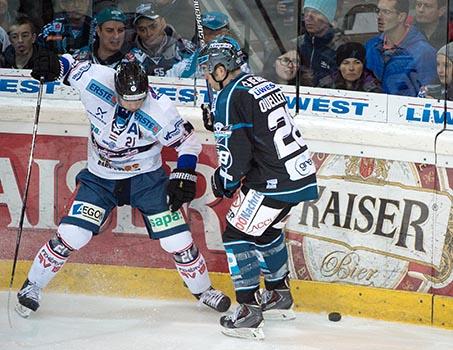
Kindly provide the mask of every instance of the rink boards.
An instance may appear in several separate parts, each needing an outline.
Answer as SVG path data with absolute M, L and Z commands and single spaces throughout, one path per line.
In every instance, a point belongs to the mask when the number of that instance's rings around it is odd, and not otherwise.
M 453 170 L 451 130 L 442 131 L 439 114 L 440 103 L 420 104 L 420 100 L 380 95 L 338 92 L 327 94 L 312 88 L 309 95 L 303 95 L 301 111 L 296 119 L 311 150 L 318 170 L 320 197 L 316 202 L 302 204 L 295 209 L 287 225 L 287 241 L 297 309 L 311 311 L 339 311 L 346 314 L 453 328 L 453 219 L 451 209 Z M 148 239 L 140 215 L 126 206 L 113 213 L 105 230 L 86 247 L 75 254 L 49 287 L 55 290 L 81 293 L 166 298 L 191 298 L 173 267 L 172 259 L 160 249 L 159 244 Z M 88 126 L 81 105 L 73 91 L 55 86 L 47 88 L 43 103 L 28 203 L 14 288 L 23 281 L 30 262 L 37 250 L 54 232 L 75 188 L 74 177 L 85 164 Z M 19 90 L 33 90 L 35 85 L 20 76 L 0 85 L 0 254 L 0 288 L 8 288 L 30 145 L 36 91 L 24 92 Z M 210 192 L 209 179 L 216 166 L 216 154 L 211 135 L 203 131 L 199 107 L 193 107 L 193 86 L 183 81 L 159 82 L 160 92 L 174 97 L 182 114 L 193 123 L 204 145 L 199 163 L 197 196 L 188 209 L 187 214 L 194 237 L 206 257 L 214 285 L 233 293 L 221 240 L 225 214 L 231 201 L 216 200 Z M 167 172 L 175 166 L 176 153 L 166 149 L 164 156 Z M 288 89 L 288 104 L 294 103 L 295 94 Z M 204 97 L 202 84 L 198 95 Z

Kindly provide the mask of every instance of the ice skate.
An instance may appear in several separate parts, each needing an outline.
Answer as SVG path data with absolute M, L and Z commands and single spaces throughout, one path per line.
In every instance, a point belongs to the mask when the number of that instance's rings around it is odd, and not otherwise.
M 264 323 L 262 311 L 260 306 L 256 304 L 240 304 L 234 312 L 233 314 L 226 316 L 221 316 L 220 323 L 222 327 L 222 333 L 228 336 L 240 338 L 260 340 L 264 339 L 263 325 Z
M 222 291 L 216 290 L 211 287 L 203 293 L 197 294 L 195 296 L 202 304 L 206 305 L 215 310 L 219 312 L 226 312 L 229 308 L 231 304 L 231 301 L 229 297 L 225 295 Z
M 295 314 L 292 308 L 293 306 L 293 300 L 289 287 L 288 289 L 262 290 L 256 292 L 256 297 L 261 306 L 263 313 L 264 319 L 269 320 L 291 320 L 296 318 Z
M 15 309 L 17 313 L 21 316 L 25 318 L 29 318 L 31 311 L 35 311 L 39 308 L 40 304 L 39 303 L 41 299 L 41 288 L 35 284 L 26 279 L 22 287 L 17 295 L 18 299 L 18 303 L 16 305 Z

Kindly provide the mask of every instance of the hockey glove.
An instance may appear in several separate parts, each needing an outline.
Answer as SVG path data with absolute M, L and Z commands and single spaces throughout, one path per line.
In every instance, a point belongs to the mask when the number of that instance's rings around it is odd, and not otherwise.
M 169 179 L 169 183 L 167 188 L 167 192 L 169 199 L 169 207 L 171 211 L 175 211 L 181 208 L 182 204 L 192 201 L 194 199 L 196 192 L 196 186 L 197 176 L 194 170 L 190 169 L 181 169 L 177 168 L 170 174 Z
M 33 68 L 31 74 L 32 78 L 39 80 L 43 78 L 45 83 L 46 82 L 54 81 L 59 79 L 61 66 L 59 58 L 57 54 L 52 51 L 40 48 L 36 57 L 33 63 Z
M 228 190 L 223 187 L 222 178 L 221 180 L 220 173 L 220 168 L 217 168 L 211 178 L 211 186 L 213 193 L 215 197 L 220 198 L 224 197 L 231 198 L 233 195 L 236 189 L 232 190 Z
M 212 114 L 210 110 L 211 108 L 212 107 L 208 104 L 202 104 L 201 108 L 202 108 L 203 117 L 203 121 L 205 129 L 212 132 L 214 131 L 213 125 L 213 121 L 214 119 Z

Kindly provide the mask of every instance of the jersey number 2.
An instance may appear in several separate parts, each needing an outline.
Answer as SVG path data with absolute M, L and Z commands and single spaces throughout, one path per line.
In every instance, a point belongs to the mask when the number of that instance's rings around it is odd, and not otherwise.
M 299 131 L 294 125 L 284 106 L 279 108 L 269 114 L 268 119 L 268 127 L 270 131 L 275 131 L 273 140 L 279 159 L 284 158 L 301 149 L 305 144 Z

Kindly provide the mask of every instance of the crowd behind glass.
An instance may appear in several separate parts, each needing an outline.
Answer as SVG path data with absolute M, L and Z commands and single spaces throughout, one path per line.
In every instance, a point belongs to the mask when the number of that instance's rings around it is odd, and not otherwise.
M 453 100 L 452 76 L 453 72 L 453 43 L 449 43 L 449 8 L 447 0 L 305 0 L 300 3 L 301 17 L 297 15 L 299 1 L 295 0 L 225 1 L 201 1 L 203 31 L 206 42 L 221 34 L 231 35 L 240 41 L 249 59 L 244 71 L 250 70 L 280 84 L 295 85 L 435 98 Z M 81 60 L 88 60 L 113 67 L 125 60 L 137 60 L 149 75 L 190 78 L 202 75 L 197 69 L 199 46 L 192 0 L 119 0 L 115 1 L 97 0 L 0 0 L 0 68 L 32 69 L 34 57 L 40 49 L 52 50 L 60 54 L 69 53 Z

